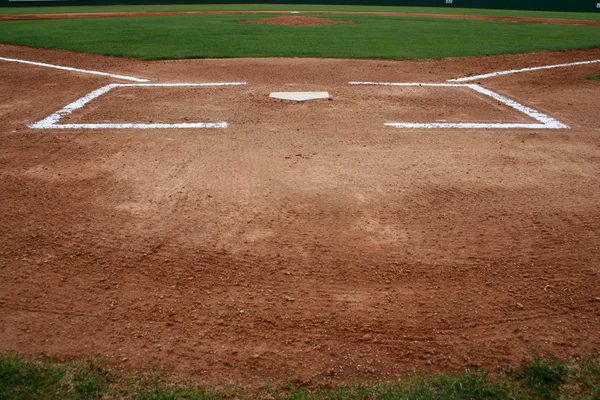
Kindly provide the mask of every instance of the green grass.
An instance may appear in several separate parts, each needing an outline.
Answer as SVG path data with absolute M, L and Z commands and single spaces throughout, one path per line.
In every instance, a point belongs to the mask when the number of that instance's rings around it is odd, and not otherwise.
M 0 8 L 0 14 L 15 14 L 30 13 L 35 14 L 58 13 L 120 12 L 171 11 L 288 11 L 339 11 L 362 12 L 386 12 L 419 13 L 455 14 L 494 16 L 546 18 L 593 20 L 600 20 L 600 13 L 560 12 L 538 11 L 502 10 L 476 9 L 445 7 L 411 7 L 389 6 L 361 6 L 339 5 L 293 5 L 243 4 L 207 4 L 203 5 L 191 4 L 189 5 L 141 5 L 119 6 L 92 6 L 84 7 L 80 6 L 66 7 L 34 7 Z
M 600 81 L 600 74 L 596 75 L 590 76 L 586 79 L 590 80 L 595 81 Z
M 514 377 L 520 380 L 526 388 L 535 393 L 538 398 L 551 400 L 552 399 L 557 399 L 559 395 L 561 387 L 565 382 L 567 378 L 568 366 L 553 357 L 549 357 L 545 360 L 539 357 L 535 357 L 532 363 L 524 366 L 519 370 L 514 373 Z
M 593 27 L 435 19 L 404 17 L 332 15 L 327 18 L 352 21 L 356 24 L 333 25 L 310 27 L 291 27 L 270 25 L 242 24 L 237 21 L 273 17 L 268 15 L 215 15 L 209 16 L 179 16 L 103 19 L 28 21 L 9 21 L 1 23 L 0 42 L 28 46 L 50 48 L 151 60 L 156 59 L 257 57 L 317 57 L 387 59 L 422 59 L 492 55 L 600 47 L 600 27 Z
M 340 400 L 359 399 L 499 399 L 573 399 L 590 400 L 600 398 L 600 358 L 596 356 L 568 363 L 549 356 L 542 357 L 536 355 L 532 361 L 515 370 L 502 372 L 491 375 L 483 369 L 471 369 L 455 373 L 449 372 L 434 374 L 414 374 L 396 382 L 373 382 L 353 383 L 332 387 L 315 387 L 311 389 L 290 385 L 245 387 L 221 386 L 206 386 L 189 380 L 185 381 L 156 372 L 135 374 L 112 368 L 109 363 L 96 360 L 83 360 L 67 363 L 49 359 L 42 361 L 27 360 L 18 355 L 0 352 L 0 399 L 113 399 L 238 399 L 249 398 L 291 400 L 336 399 Z

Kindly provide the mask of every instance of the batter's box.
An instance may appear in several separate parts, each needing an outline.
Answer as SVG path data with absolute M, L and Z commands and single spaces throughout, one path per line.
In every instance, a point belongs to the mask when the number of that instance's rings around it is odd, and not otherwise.
M 225 121 L 211 122 L 160 123 L 59 123 L 63 118 L 68 116 L 77 110 L 82 108 L 92 101 L 116 88 L 146 88 L 150 87 L 175 88 L 189 88 L 212 87 L 235 86 L 246 85 L 246 82 L 221 82 L 219 83 L 200 83 L 162 84 L 110 84 L 92 92 L 67 106 L 46 118 L 36 123 L 29 125 L 30 128 L 39 129 L 162 129 L 185 128 L 207 128 L 212 129 L 227 128 L 229 124 Z
M 408 128 L 431 129 L 441 128 L 464 129 L 569 129 L 570 127 L 558 121 L 547 115 L 527 107 L 487 89 L 475 84 L 426 83 L 396 83 L 374 82 L 349 82 L 350 85 L 365 85 L 407 87 L 456 88 L 467 88 L 501 103 L 537 121 L 539 123 L 484 123 L 462 122 L 429 122 L 425 123 L 403 122 L 386 122 L 384 125 L 399 128 Z

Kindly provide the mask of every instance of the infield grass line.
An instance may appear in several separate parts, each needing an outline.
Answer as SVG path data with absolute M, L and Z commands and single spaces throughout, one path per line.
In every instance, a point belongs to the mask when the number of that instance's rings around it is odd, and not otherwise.
M 387 86 L 410 87 L 463 87 L 468 88 L 493 99 L 541 123 L 538 124 L 524 123 L 419 123 L 397 122 L 386 122 L 385 126 L 408 129 L 570 129 L 570 127 L 545 114 L 525 106 L 517 102 L 492 91 L 475 84 L 432 83 L 403 83 L 381 82 L 349 82 L 350 85 L 364 85 Z
M 149 82 L 151 80 L 134 77 L 103 72 L 90 70 L 81 69 L 57 65 L 45 63 L 24 60 L 2 57 L 0 57 L 0 60 L 9 62 L 13 62 L 32 65 L 36 66 L 56 69 L 74 72 L 90 74 L 110 77 L 123 80 L 127 80 L 137 82 Z
M 448 82 L 467 82 L 476 80 L 487 79 L 499 76 L 519 73 L 558 68 L 592 64 L 596 63 L 600 63 L 600 59 L 595 60 L 586 61 L 570 63 L 552 65 L 536 67 L 513 70 L 502 71 L 479 75 L 448 80 Z

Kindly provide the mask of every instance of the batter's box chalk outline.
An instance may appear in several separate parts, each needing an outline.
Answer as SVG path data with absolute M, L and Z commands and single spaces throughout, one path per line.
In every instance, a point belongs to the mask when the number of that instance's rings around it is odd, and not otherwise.
M 386 122 L 384 125 L 397 128 L 430 129 L 448 128 L 453 129 L 570 129 L 570 127 L 547 115 L 525 106 L 476 84 L 423 83 L 397 83 L 375 82 L 349 82 L 350 85 L 371 85 L 386 86 L 409 87 L 465 87 L 491 98 L 530 117 L 540 123 L 419 123 L 397 122 Z
M 246 82 L 220 82 L 218 83 L 176 83 L 154 84 L 110 84 L 94 91 L 66 106 L 62 109 L 42 120 L 27 126 L 33 129 L 158 129 L 197 128 L 211 129 L 226 128 L 230 125 L 226 121 L 211 123 L 198 122 L 196 123 L 95 123 L 61 124 L 58 122 L 66 116 L 71 114 L 75 111 L 82 108 L 93 100 L 107 93 L 115 88 L 122 87 L 208 87 L 231 86 L 239 86 L 246 85 Z

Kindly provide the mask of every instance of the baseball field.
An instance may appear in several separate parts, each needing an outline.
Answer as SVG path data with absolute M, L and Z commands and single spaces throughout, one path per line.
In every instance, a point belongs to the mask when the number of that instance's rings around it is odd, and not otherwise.
M 97 391 L 79 392 L 63 382 L 74 373 L 63 362 L 83 362 L 104 382 L 112 376 L 104 368 L 137 373 L 160 370 L 173 379 L 198 382 L 213 389 L 200 392 L 178 392 L 138 398 L 309 398 L 313 392 L 324 398 L 592 398 L 600 395 L 600 70 L 600 14 L 394 7 L 237 5 L 104 7 L 0 8 L 0 398 L 102 398 Z M 25 388 L 19 381 L 30 369 L 59 377 L 55 397 L 48 395 L 51 384 Z M 272 92 L 327 92 L 326 100 L 288 101 L 269 97 Z M 137 398 L 130 391 L 115 388 L 107 398 Z M 395 384 L 414 372 L 409 382 L 415 393 Z

